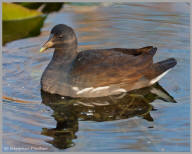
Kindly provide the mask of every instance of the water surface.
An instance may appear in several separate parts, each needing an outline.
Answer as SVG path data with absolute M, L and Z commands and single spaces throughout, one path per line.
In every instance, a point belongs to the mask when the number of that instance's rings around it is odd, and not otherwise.
M 107 3 L 88 6 L 69 6 L 65 5 L 59 12 L 49 14 L 46 20 L 39 36 L 15 41 L 6 44 L 3 48 L 3 96 L 12 98 L 13 100 L 3 99 L 3 151 L 110 151 L 190 151 L 190 145 L 190 65 L 189 30 L 189 5 L 186 3 L 120 3 L 113 4 Z M 54 25 L 62 23 L 66 24 L 74 28 L 78 36 L 79 50 L 95 48 L 111 48 L 115 47 L 132 48 L 137 48 L 152 45 L 158 47 L 158 51 L 153 60 L 158 61 L 172 57 L 176 58 L 178 62 L 177 66 L 164 77 L 159 83 L 164 90 L 178 102 L 176 103 L 167 102 L 155 96 L 150 100 L 150 104 L 141 105 L 142 102 L 139 98 L 137 109 L 129 106 L 127 111 L 122 114 L 120 112 L 129 102 L 118 105 L 116 104 L 111 106 L 94 108 L 90 106 L 86 107 L 80 106 L 77 109 L 70 100 L 62 101 L 62 98 L 56 99 L 56 96 L 43 95 L 40 90 L 40 78 L 43 71 L 53 55 L 52 49 L 45 53 L 39 53 L 40 46 L 47 40 L 50 30 Z M 51 104 L 51 102 L 61 103 L 61 105 Z M 99 103 L 105 103 L 102 99 Z

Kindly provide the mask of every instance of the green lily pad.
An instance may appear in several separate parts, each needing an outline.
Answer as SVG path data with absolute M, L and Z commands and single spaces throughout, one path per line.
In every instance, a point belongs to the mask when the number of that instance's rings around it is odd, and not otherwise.
M 3 45 L 8 42 L 19 39 L 29 37 L 36 36 L 40 34 L 40 30 L 46 17 L 46 15 L 43 15 L 41 12 L 33 10 L 28 9 L 23 7 L 16 4 L 8 3 L 3 3 L 3 9 L 2 7 L 3 13 L 3 21 L 2 25 L 3 29 Z
M 65 2 L 18 2 L 15 4 L 19 4 L 23 6 L 24 7 L 31 9 L 40 9 L 38 8 L 43 6 L 41 5 L 44 5 L 42 9 L 40 10 L 44 13 L 49 13 L 57 11 L 59 11 L 62 7 Z
M 31 10 L 16 4 L 10 3 L 5 3 L 4 1 L 2 9 L 3 18 L 3 21 L 8 20 L 16 20 L 28 18 L 38 16 L 42 14 L 41 12 L 35 10 Z

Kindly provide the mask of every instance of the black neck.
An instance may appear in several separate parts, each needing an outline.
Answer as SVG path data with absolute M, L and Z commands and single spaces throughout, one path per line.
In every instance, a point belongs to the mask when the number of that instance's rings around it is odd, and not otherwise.
M 63 44 L 63 46 L 60 46 L 56 48 L 55 49 L 52 60 L 59 63 L 67 63 L 73 60 L 74 58 L 77 54 L 77 45 L 78 44 L 74 43 L 70 45 Z

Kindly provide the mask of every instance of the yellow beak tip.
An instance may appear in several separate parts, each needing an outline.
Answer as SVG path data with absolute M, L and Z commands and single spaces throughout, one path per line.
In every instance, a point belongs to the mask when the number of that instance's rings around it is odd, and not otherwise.
M 40 50 L 40 54 L 41 53 L 45 51 L 47 49 L 42 47 Z

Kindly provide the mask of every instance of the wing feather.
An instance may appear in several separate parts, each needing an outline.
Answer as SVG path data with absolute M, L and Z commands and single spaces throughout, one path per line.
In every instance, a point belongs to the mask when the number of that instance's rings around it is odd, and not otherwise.
M 152 58 L 155 53 L 156 49 L 151 47 L 147 47 L 143 48 L 140 48 L 140 50 L 136 49 L 123 49 L 119 48 L 94 50 L 81 51 L 74 61 L 73 66 L 70 73 L 71 75 L 70 79 L 72 85 L 74 85 L 80 87 L 85 87 L 94 86 L 92 87 L 106 86 L 110 84 L 134 83 L 143 77 L 145 70 L 149 68 L 152 64 L 153 63 Z

